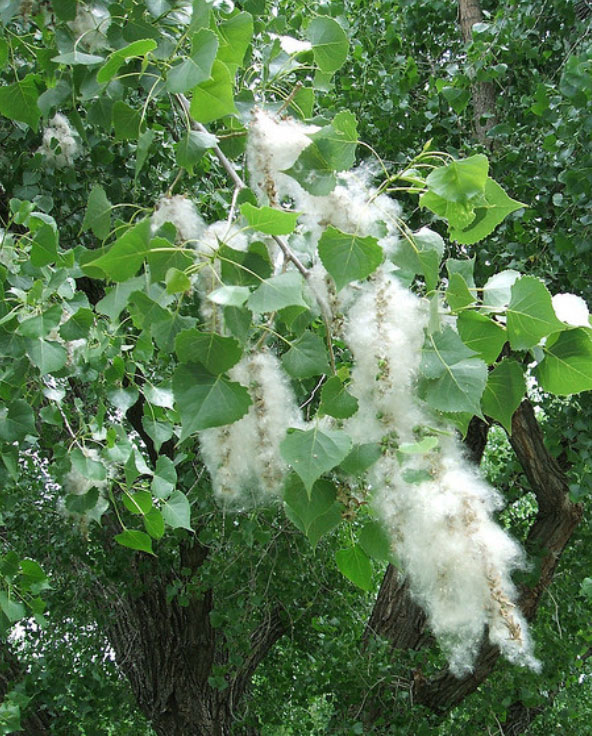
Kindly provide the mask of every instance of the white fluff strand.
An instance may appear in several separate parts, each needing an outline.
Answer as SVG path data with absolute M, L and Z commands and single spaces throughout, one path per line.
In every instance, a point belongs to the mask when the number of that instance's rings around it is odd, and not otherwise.
M 262 498 L 280 497 L 287 468 L 280 454 L 280 444 L 285 437 L 288 428 L 303 425 L 298 408 L 291 388 L 277 357 L 269 351 L 247 354 L 229 373 L 232 379 L 240 382 L 248 388 L 252 403 L 247 414 L 235 423 L 222 427 L 205 430 L 199 433 L 202 455 L 212 479 L 214 492 L 222 502 L 249 507 Z
M 492 515 L 501 505 L 500 497 L 465 459 L 455 437 L 442 435 L 438 447 L 404 462 L 396 450 L 403 443 L 416 442 L 416 430 L 433 422 L 414 397 L 414 384 L 418 370 L 427 315 L 419 299 L 381 270 L 349 311 L 344 334 L 355 360 L 350 391 L 360 400 L 360 410 L 346 425 L 355 442 L 383 442 L 383 454 L 370 471 L 374 507 L 391 535 L 393 546 L 409 579 L 411 592 L 426 612 L 432 629 L 447 655 L 451 671 L 459 677 L 471 670 L 487 625 L 490 639 L 510 661 L 536 669 L 540 666 L 534 658 L 526 624 L 515 603 L 515 590 L 511 580 L 511 571 L 524 566 L 524 557 L 517 543 L 495 522 Z M 408 482 L 409 473 L 419 474 L 420 482 Z

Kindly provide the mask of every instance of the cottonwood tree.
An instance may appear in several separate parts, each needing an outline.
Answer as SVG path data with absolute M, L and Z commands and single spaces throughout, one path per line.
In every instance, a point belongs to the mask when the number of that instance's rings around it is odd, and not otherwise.
M 248 697 L 284 636 L 292 642 L 327 625 L 315 612 L 332 592 L 369 617 L 357 643 L 359 663 L 403 663 L 407 678 L 380 677 L 326 708 L 325 730 L 401 732 L 399 692 L 437 716 L 455 707 L 490 675 L 501 653 L 517 671 L 542 669 L 528 627 L 581 515 L 560 463 L 549 453 L 526 389 L 564 397 L 592 389 L 592 334 L 587 304 L 571 292 L 552 296 L 541 279 L 507 268 L 478 283 L 466 249 L 490 236 L 499 224 L 525 209 L 489 175 L 489 161 L 481 152 L 460 158 L 425 141 L 401 166 L 384 162 L 377 150 L 360 164 L 356 118 L 350 110 L 331 111 L 316 100 L 348 59 L 348 37 L 341 23 L 321 8 L 300 27 L 257 0 L 236 7 L 199 0 L 184 7 L 165 2 L 82 5 L 72 2 L 3 7 L 1 112 L 8 142 L 2 161 L 4 199 L 2 253 L 3 458 L 7 493 L 0 607 L 4 633 L 24 619 L 33 638 L 78 616 L 127 679 L 138 707 L 158 734 L 256 733 L 267 725 Z M 504 427 L 536 499 L 535 516 L 525 533 L 526 554 L 494 516 L 506 503 L 476 470 L 492 423 Z M 17 663 L 14 638 L 3 647 L 4 731 L 71 732 L 73 714 L 57 704 Z M 410 227 L 396 194 L 418 202 L 426 221 L 440 220 L 456 253 L 433 226 Z M 527 721 L 522 702 L 509 710 L 508 734 Z M 43 531 L 49 529 L 52 549 L 42 549 Z M 511 576 L 521 569 L 524 582 L 516 586 Z

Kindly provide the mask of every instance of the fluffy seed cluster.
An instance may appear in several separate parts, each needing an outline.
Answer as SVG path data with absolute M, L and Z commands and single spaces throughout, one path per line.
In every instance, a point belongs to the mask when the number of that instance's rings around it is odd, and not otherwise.
M 68 24 L 76 37 L 76 42 L 89 51 L 99 51 L 105 48 L 108 44 L 106 34 L 111 23 L 111 17 L 108 11 L 104 6 L 96 4 L 90 5 L 80 5 L 79 3 L 75 19 Z
M 427 613 L 433 631 L 447 655 L 451 671 L 459 677 L 470 672 L 487 626 L 490 639 L 510 661 L 538 669 L 524 618 L 517 607 L 511 573 L 526 564 L 520 547 L 495 521 L 492 514 L 503 505 L 499 495 L 465 459 L 451 428 L 437 427 L 438 444 L 429 452 L 406 454 L 420 439 L 422 429 L 435 422 L 413 395 L 427 318 L 421 301 L 383 270 L 368 283 L 356 304 L 351 309 L 343 332 L 354 357 L 351 391 L 360 401 L 360 409 L 346 427 L 356 442 L 378 441 L 383 444 L 383 453 L 370 472 L 375 507 L 392 539 L 393 547 L 408 576 L 411 592 Z
M 268 351 L 248 354 L 230 371 L 230 377 L 248 388 L 252 403 L 247 414 L 238 421 L 232 424 L 202 431 L 200 435 L 201 452 L 213 482 L 214 492 L 224 503 L 234 505 L 249 505 L 256 501 L 280 496 L 287 467 L 280 454 L 280 445 L 289 427 L 301 426 L 301 420 L 292 390 L 276 356 Z
M 69 123 L 68 119 L 60 113 L 56 113 L 50 121 L 48 126 L 44 128 L 41 146 L 36 150 L 45 156 L 47 162 L 57 168 L 63 168 L 67 166 L 72 166 L 75 160 L 80 154 L 80 147 L 76 136 Z
M 511 572 L 526 565 L 520 548 L 496 522 L 493 515 L 503 504 L 500 496 L 465 458 L 453 429 L 434 418 L 416 396 L 415 390 L 428 316 L 424 303 L 398 281 L 388 256 L 397 246 L 399 206 L 371 188 L 371 172 L 363 169 L 342 175 L 332 194 L 314 198 L 286 173 L 307 146 L 316 128 L 288 120 L 277 120 L 261 110 L 253 118 L 247 153 L 253 187 L 262 201 L 278 207 L 288 200 L 293 208 L 303 212 L 299 233 L 291 237 L 290 245 L 307 254 L 312 268 L 308 284 L 325 311 L 340 314 L 340 331 L 354 358 L 350 390 L 359 402 L 359 411 L 343 425 L 355 443 L 380 442 L 383 453 L 367 474 L 374 506 L 391 537 L 394 552 L 401 561 L 412 593 L 427 613 L 431 627 L 447 655 L 452 673 L 460 676 L 471 671 L 486 628 L 490 639 L 510 661 L 538 669 L 525 621 L 516 604 Z M 202 449 L 218 495 L 238 500 L 245 492 L 276 495 L 286 469 L 279 456 L 279 444 L 289 426 L 300 426 L 297 409 L 277 359 L 265 352 L 245 357 L 233 371 L 233 378 L 248 386 L 254 403 L 247 416 L 235 424 L 201 433 Z M 386 262 L 365 282 L 353 285 L 336 295 L 330 278 L 315 254 L 316 244 L 328 224 L 348 233 L 376 236 L 387 256 Z
M 194 244 L 199 241 L 206 228 L 205 224 L 192 201 L 184 195 L 176 195 L 172 196 L 163 196 L 158 202 L 152 217 L 152 227 L 155 232 L 165 223 L 169 222 L 175 226 L 177 233 L 177 242 L 182 243 L 190 242 Z

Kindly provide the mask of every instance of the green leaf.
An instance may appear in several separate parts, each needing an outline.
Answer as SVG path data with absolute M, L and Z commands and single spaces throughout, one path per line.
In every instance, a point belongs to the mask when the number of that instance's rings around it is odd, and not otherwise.
M 99 489 L 95 486 L 86 493 L 81 495 L 77 494 L 68 494 L 65 499 L 66 509 L 74 514 L 84 515 L 96 507 L 99 499 Z
M 468 287 L 473 290 L 475 289 L 474 273 L 475 255 L 471 258 L 464 258 L 460 259 L 450 258 L 446 259 L 446 267 L 449 277 L 452 278 L 454 274 L 461 275 Z
M 97 71 L 97 83 L 102 84 L 109 82 L 117 73 L 122 64 L 127 60 L 131 58 L 145 57 L 148 53 L 156 48 L 158 43 L 153 39 L 141 39 L 133 42 L 126 46 L 111 53 L 104 65 Z
M 60 344 L 39 338 L 27 340 L 26 352 L 32 364 L 40 370 L 40 374 L 43 375 L 56 372 L 65 366 L 68 356 L 67 352 Z
M 107 391 L 107 397 L 112 404 L 123 412 L 125 412 L 135 404 L 140 393 L 134 387 L 128 387 L 126 388 L 112 388 Z
M 234 422 L 242 417 L 247 411 L 252 402 L 247 389 L 238 383 L 229 381 L 221 376 L 214 376 L 199 364 L 183 364 L 176 369 L 173 378 L 173 391 L 181 418 L 182 426 L 181 442 L 197 431 Z
M 94 66 L 103 62 L 104 61 L 104 57 L 98 55 L 85 53 L 75 49 L 74 51 L 62 53 L 52 58 L 51 61 L 56 64 L 61 64 L 75 66 Z
M 59 259 L 57 248 L 58 244 L 58 235 L 56 230 L 50 224 L 43 224 L 35 233 L 31 248 L 31 262 L 34 266 L 40 267 L 54 263 Z
M 463 342 L 469 349 L 473 351 L 488 364 L 495 363 L 507 339 L 506 329 L 486 316 L 476 312 L 467 311 L 458 316 L 457 323 L 457 328 Z
M 27 402 L 18 399 L 13 401 L 7 406 L 0 408 L 0 440 L 7 442 L 21 442 L 28 435 L 36 436 L 35 420 L 33 411 Z
M 113 105 L 112 112 L 112 119 L 115 132 L 115 139 L 119 141 L 130 140 L 137 140 L 145 127 L 145 123 L 142 118 L 142 111 L 134 109 L 121 100 L 117 100 Z
M 511 213 L 526 206 L 521 202 L 511 199 L 505 192 L 500 185 L 488 177 L 485 189 L 485 205 L 475 207 L 475 217 L 469 225 L 461 229 L 453 227 L 450 230 L 450 238 L 461 244 L 473 244 L 483 239 L 493 232 L 496 226 L 504 220 Z
M 59 329 L 60 335 L 63 339 L 68 341 L 86 338 L 90 329 L 94 322 L 94 315 L 91 309 L 81 308 L 66 322 Z
M 405 271 L 409 271 L 413 274 L 422 274 L 425 278 L 428 291 L 434 290 L 438 282 L 440 263 L 444 253 L 444 242 L 441 235 L 425 227 L 406 238 L 402 238 L 393 257 L 393 262 Z
M 524 276 L 514 282 L 511 291 L 511 299 L 507 309 L 507 327 L 510 343 L 513 349 L 522 350 L 530 348 L 538 344 L 542 338 L 552 333 L 565 330 L 566 326 L 556 316 L 548 290 L 540 280 L 531 276 Z
M 222 286 L 209 294 L 208 299 L 214 303 L 222 306 L 241 307 L 247 300 L 251 292 L 249 288 L 245 286 Z
M 106 469 L 103 463 L 86 455 L 78 448 L 74 448 L 69 455 L 73 467 L 79 474 L 92 481 L 104 481 L 107 477 Z
M 132 494 L 124 494 L 122 498 L 123 504 L 131 513 L 145 515 L 152 509 L 152 499 L 151 494 L 145 491 L 139 491 Z
M 13 623 L 23 618 L 26 614 L 26 610 L 24 604 L 9 597 L 6 592 L 2 590 L 0 593 L 0 608 L 11 623 Z
M 165 353 L 172 353 L 177 335 L 184 330 L 190 329 L 195 325 L 196 319 L 188 316 L 182 316 L 177 310 L 173 313 L 168 312 L 166 319 L 159 321 L 151 327 L 151 332 L 155 342 L 159 349 Z
M 420 196 L 419 203 L 421 207 L 427 208 L 439 216 L 447 220 L 449 228 L 463 229 L 469 226 L 475 219 L 474 203 L 470 201 L 457 202 L 449 201 L 430 191 L 428 191 Z
M 336 418 L 345 419 L 350 417 L 358 411 L 358 400 L 348 392 L 338 376 L 332 376 L 326 382 L 321 391 L 321 402 L 319 408 L 319 413 L 329 415 Z
M 70 84 L 66 81 L 61 79 L 56 82 L 55 86 L 47 88 L 37 99 L 37 104 L 41 112 L 44 116 L 49 114 L 52 108 L 60 107 L 64 101 L 71 97 L 72 91 Z
M 52 8 L 58 18 L 64 21 L 71 21 L 75 19 L 77 6 L 77 0 L 52 0 Z
M 372 588 L 372 567 L 367 555 L 361 547 L 357 544 L 352 547 L 344 549 L 338 550 L 335 555 L 337 566 L 340 571 L 344 576 L 358 587 L 365 591 L 370 591 Z
M 482 154 L 477 154 L 466 159 L 456 160 L 447 165 L 436 169 L 430 173 L 426 179 L 428 190 L 448 201 L 457 202 L 464 202 L 485 193 L 489 164 L 487 157 Z
M 446 299 L 452 311 L 458 311 L 475 302 L 475 296 L 471 292 L 464 278 L 458 273 L 453 273 L 449 279 L 449 284 L 446 293 Z
M 301 479 L 310 495 L 314 483 L 323 473 L 327 472 L 344 460 L 352 446 L 351 438 L 344 432 L 340 430 L 333 431 L 329 430 L 322 431 L 316 428 L 309 430 L 301 430 L 297 429 L 289 430 L 287 435 L 280 445 L 281 454 L 284 460 L 289 463 Z
M 284 368 L 291 377 L 302 379 L 321 374 L 328 373 L 329 367 L 327 351 L 323 340 L 320 336 L 306 330 L 301 337 L 293 343 L 291 347 L 281 358 L 282 363 Z
M 368 556 L 378 561 L 390 562 L 393 558 L 393 554 L 391 546 L 391 541 L 382 524 L 376 521 L 367 521 L 364 525 L 359 535 L 358 540 L 359 545 Z
M 455 112 L 459 115 L 463 112 L 470 100 L 471 96 L 469 90 L 460 89 L 450 86 L 445 86 L 440 91 Z
M 316 196 L 324 196 L 329 194 L 335 187 L 337 180 L 335 172 L 348 170 L 354 165 L 357 140 L 356 119 L 350 111 L 342 111 L 335 116 L 331 124 L 326 126 L 310 136 L 312 143 L 304 149 L 295 163 L 286 173 L 296 179 L 305 190 Z
M 111 214 L 112 206 L 106 195 L 105 191 L 101 185 L 97 184 L 93 184 L 89 197 L 84 219 L 82 225 L 83 232 L 90 229 L 97 238 L 104 240 L 108 237 L 111 227 Z
M 165 281 L 167 271 L 171 268 L 176 268 L 181 271 L 185 271 L 190 266 L 194 264 L 194 259 L 181 246 L 177 246 L 164 238 L 160 237 L 156 237 L 151 239 L 149 244 L 150 250 L 147 255 L 148 263 L 150 267 L 151 282 Z
M 403 443 L 397 448 L 397 452 L 403 455 L 422 455 L 427 453 L 434 449 L 438 446 L 439 442 L 438 438 L 433 436 L 428 436 L 417 442 L 413 442 Z
M 136 159 L 134 175 L 136 181 L 146 161 L 152 144 L 156 134 L 154 130 L 148 129 L 139 136 L 138 142 L 136 148 Z
M 173 267 L 168 269 L 165 276 L 166 292 L 169 294 L 173 294 L 187 292 L 191 289 L 191 282 L 185 272 Z
M 250 202 L 246 202 L 240 206 L 241 215 L 243 215 L 251 227 L 261 232 L 272 235 L 285 235 L 290 234 L 294 231 L 298 217 L 300 213 L 289 212 L 266 206 L 260 207 L 255 207 Z
M 177 473 L 173 462 L 167 456 L 160 456 L 157 460 L 151 485 L 152 493 L 158 498 L 165 499 L 175 490 L 177 482 Z
M 115 536 L 114 538 L 117 543 L 125 547 L 135 550 L 142 551 L 153 554 L 152 545 L 152 541 L 149 535 L 144 532 L 137 530 L 125 530 L 125 531 Z
M 344 460 L 340 463 L 339 468 L 347 474 L 356 477 L 361 475 L 381 457 L 381 446 L 377 443 L 365 443 L 367 444 L 355 445 L 351 451 Z
M 162 513 L 156 508 L 152 508 L 148 513 L 144 515 L 143 520 L 146 531 L 152 538 L 158 540 L 164 535 L 165 527 L 164 519 Z
M 23 122 L 30 126 L 36 132 L 41 114 L 37 105 L 39 76 L 33 74 L 29 74 L 22 80 L 10 85 L 0 87 L 0 114 L 12 120 Z
M 250 296 L 247 301 L 247 305 L 252 311 L 257 313 L 277 311 L 285 307 L 294 305 L 308 307 L 303 297 L 303 278 L 299 272 L 291 271 L 264 280 L 260 285 Z
M 191 56 L 172 68 L 167 75 L 166 90 L 171 93 L 182 93 L 209 79 L 218 48 L 218 39 L 212 31 L 202 28 L 193 35 Z
M 175 351 L 180 361 L 184 363 L 201 363 L 211 374 L 220 374 L 226 372 L 239 361 L 242 355 L 242 349 L 238 341 L 230 337 L 225 337 L 212 333 L 203 333 L 193 328 L 180 332 L 177 336 L 175 342 Z
M 489 373 L 487 382 L 482 399 L 482 409 L 486 415 L 500 422 L 511 435 L 511 424 L 512 416 L 520 404 L 526 392 L 526 385 L 522 368 L 516 361 L 509 359 L 504 359 L 494 370 Z
M 334 73 L 344 64 L 347 58 L 349 46 L 348 38 L 341 26 L 334 20 L 326 16 L 321 16 L 314 19 L 306 28 L 305 36 L 312 43 L 315 62 L 322 71 L 328 73 Z
M 212 69 L 211 78 L 195 87 L 190 105 L 190 113 L 195 120 L 204 124 L 209 123 L 227 115 L 233 114 L 237 112 L 234 102 L 233 89 L 233 81 L 228 68 L 222 62 L 215 60 Z
M 347 234 L 329 225 L 323 233 L 319 241 L 318 248 L 319 255 L 323 264 L 334 280 L 338 291 L 352 281 L 363 280 L 376 270 L 383 260 L 383 252 L 376 238 L 370 236 L 362 237 L 352 234 Z
M 20 561 L 20 571 L 21 575 L 20 582 L 21 586 L 36 595 L 43 590 L 50 589 L 51 586 L 47 577 L 40 565 L 35 560 L 29 559 L 24 559 Z
M 107 290 L 106 296 L 97 303 L 95 308 L 98 313 L 105 315 L 112 321 L 116 321 L 121 312 L 127 305 L 131 294 L 141 288 L 145 285 L 145 279 L 141 276 L 115 285 Z
M 543 346 L 544 358 L 535 369 L 534 373 L 541 386 L 544 390 L 557 395 L 568 395 L 592 389 L 592 330 L 585 328 L 578 328 L 561 333 L 555 341 Z
M 51 307 L 41 314 L 24 320 L 20 322 L 17 328 L 17 332 L 25 337 L 31 338 L 46 337 L 51 331 L 57 327 L 61 319 L 62 313 L 61 305 L 56 304 Z
M 314 484 L 310 498 L 301 480 L 294 474 L 290 474 L 284 492 L 284 500 L 287 506 L 286 513 L 290 519 L 309 539 L 313 547 L 317 545 L 320 538 L 338 525 L 341 521 L 342 506 L 336 500 L 336 490 L 332 484 L 324 480 L 318 481 Z
M 145 219 L 135 225 L 118 238 L 106 253 L 85 265 L 100 268 L 108 277 L 117 282 L 124 282 L 134 276 L 141 266 L 149 250 L 149 241 L 151 228 L 149 219 Z
M 174 529 L 179 528 L 183 528 L 193 532 L 190 521 L 191 511 L 189 502 L 186 496 L 180 490 L 175 490 L 161 507 L 162 515 L 165 522 Z
M 184 135 L 179 142 L 174 145 L 177 164 L 185 169 L 192 175 L 195 164 L 202 158 L 205 151 L 216 145 L 218 141 L 217 137 L 210 133 L 188 130 Z
M 238 68 L 242 65 L 244 57 L 252 38 L 253 32 L 253 19 L 249 12 L 239 12 L 231 18 L 219 24 L 217 29 L 220 37 L 220 46 L 217 58 L 227 65 L 232 74 L 235 74 Z
M 482 298 L 483 304 L 480 311 L 489 312 L 505 311 L 511 299 L 511 289 L 516 280 L 520 277 L 520 273 L 513 270 L 505 270 L 490 277 L 483 288 L 483 293 Z
M 147 434 L 153 441 L 156 452 L 158 453 L 163 443 L 167 442 L 173 435 L 173 428 L 171 423 L 159 421 L 143 415 L 142 420 L 142 425 Z
M 420 393 L 433 409 L 445 412 L 470 412 L 480 416 L 480 401 L 487 379 L 487 365 L 476 357 L 475 353 L 467 348 L 453 329 L 448 327 L 441 333 L 429 336 L 423 351 L 421 369 L 424 379 L 420 384 Z

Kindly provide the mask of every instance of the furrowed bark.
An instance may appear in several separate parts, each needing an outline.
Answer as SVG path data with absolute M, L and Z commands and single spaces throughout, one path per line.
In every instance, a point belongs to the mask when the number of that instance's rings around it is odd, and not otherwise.
M 251 635 L 251 650 L 240 668 L 226 676 L 227 686 L 220 689 L 210 681 L 217 665 L 227 665 L 230 648 L 222 632 L 211 627 L 210 614 L 213 607 L 213 594 L 210 589 L 200 597 L 192 597 L 186 605 L 181 605 L 176 595 L 170 601 L 167 592 L 169 580 L 160 576 L 157 561 L 149 562 L 135 558 L 130 575 L 138 592 L 119 595 L 114 586 L 100 588 L 95 599 L 104 619 L 103 623 L 121 669 L 129 679 L 136 701 L 159 736 L 228 736 L 238 713 L 255 669 L 285 630 L 279 610 L 269 613 Z M 207 548 L 196 543 L 182 546 L 182 567 L 191 569 L 197 575 L 207 555 Z
M 0 704 L 4 701 L 6 696 L 23 678 L 26 674 L 26 670 L 5 640 L 0 645 Z M 50 712 L 41 708 L 35 708 L 35 702 L 28 704 L 24 712 L 21 716 L 21 729 L 18 733 L 24 733 L 30 736 L 49 736 L 53 732 L 52 725 L 54 718 Z
M 487 133 L 497 122 L 494 115 L 496 99 L 495 88 L 491 82 L 483 81 L 475 81 L 471 86 L 475 130 L 479 142 L 490 150 L 492 146 L 492 139 L 487 137 Z M 484 18 L 480 5 L 479 0 L 459 0 L 459 22 L 463 38 L 466 44 L 472 43 L 472 31 L 474 24 L 483 22 Z

